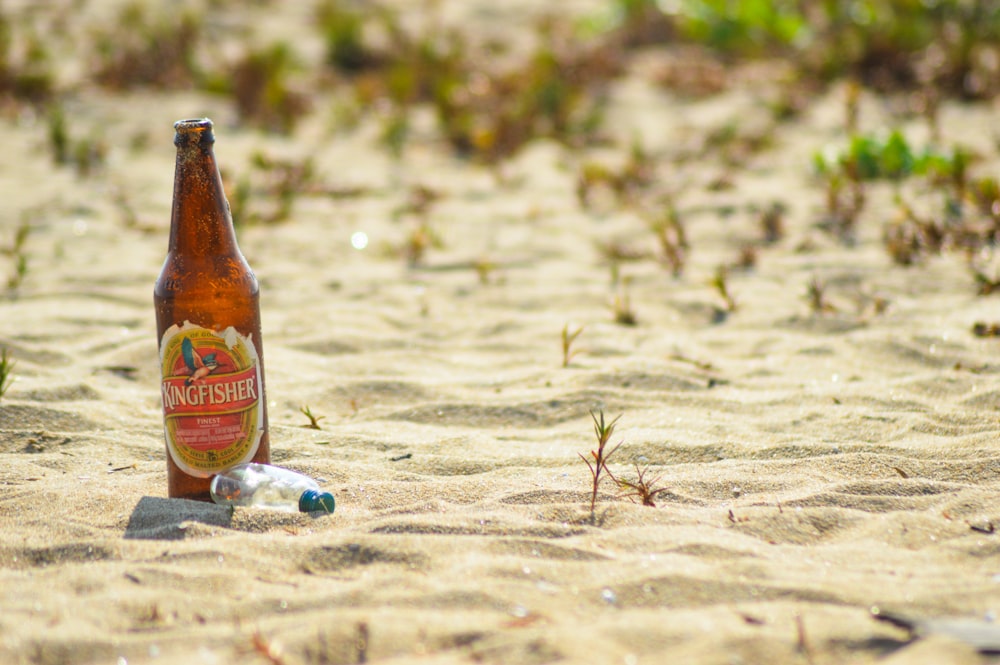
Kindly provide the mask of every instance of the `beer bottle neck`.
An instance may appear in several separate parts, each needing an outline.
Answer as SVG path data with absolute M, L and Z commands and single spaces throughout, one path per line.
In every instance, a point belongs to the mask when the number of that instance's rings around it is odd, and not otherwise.
M 174 142 L 177 148 L 171 224 L 168 251 L 182 253 L 187 256 L 205 256 L 234 255 L 239 253 L 230 211 L 213 149 L 214 137 L 210 120 L 177 122 Z

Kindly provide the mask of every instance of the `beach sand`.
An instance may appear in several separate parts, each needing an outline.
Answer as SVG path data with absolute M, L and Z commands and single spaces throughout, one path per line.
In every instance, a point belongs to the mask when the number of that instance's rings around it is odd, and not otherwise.
M 881 238 L 895 211 L 893 184 L 873 184 L 852 245 L 819 230 L 825 194 L 809 171 L 813 152 L 844 145 L 842 85 L 812 98 L 801 116 L 774 126 L 772 144 L 731 169 L 716 152 L 698 153 L 710 132 L 767 118 L 758 88 L 747 82 L 706 98 L 680 98 L 636 73 L 615 83 L 607 123 L 614 147 L 582 152 L 537 140 L 494 168 L 457 159 L 426 122 L 395 160 L 379 143 L 376 112 L 351 132 L 332 132 L 327 110 L 313 111 L 289 137 L 239 127 L 228 99 L 190 93 L 78 91 L 66 104 L 71 132 L 100 129 L 109 154 L 101 171 L 87 178 L 51 161 L 44 118 L 27 113 L 0 122 L 0 247 L 10 243 L 22 218 L 30 222 L 27 277 L 0 300 L 0 343 L 16 363 L 0 411 L 0 662 L 7 663 L 732 663 L 987 663 L 973 647 L 937 631 L 918 639 L 872 613 L 989 624 L 1000 610 L 999 341 L 972 335 L 973 324 L 1000 320 L 997 298 L 980 296 L 963 256 L 945 253 L 912 268 L 893 265 Z M 272 462 L 313 476 L 337 497 L 334 516 L 292 514 L 168 499 L 152 291 L 166 248 L 173 175 L 172 122 L 202 114 L 216 121 L 216 154 L 224 170 L 247 173 L 255 150 L 293 160 L 312 158 L 325 191 L 298 196 L 288 221 L 240 227 L 240 246 L 260 279 Z M 581 206 L 575 191 L 583 162 L 620 159 L 635 136 L 655 159 L 655 177 L 674 198 L 691 246 L 680 277 L 650 258 L 620 264 L 617 285 L 599 246 L 613 242 L 653 257 L 658 247 L 645 219 L 628 205 Z M 997 175 L 996 106 L 946 103 L 941 112 L 942 143 L 976 146 L 976 174 Z M 609 470 L 622 479 L 659 478 L 655 507 L 640 505 L 605 478 L 592 517 L 586 456 L 595 444 L 591 412 L 617 421 Z M 786 205 L 784 237 L 759 249 L 753 269 L 729 271 L 732 312 L 710 283 L 716 270 L 761 236 L 758 212 L 776 200 Z M 417 186 L 436 192 L 425 219 L 441 240 L 415 267 L 385 248 L 402 245 L 422 219 L 405 208 Z M 862 127 L 901 126 L 921 146 L 928 135 L 921 118 L 892 116 L 886 99 L 862 96 Z M 627 294 L 637 325 L 616 324 L 611 303 Z M 829 311 L 816 312 L 806 296 L 814 279 L 824 285 Z M 582 331 L 564 368 L 560 333 Z M 304 405 L 321 417 L 319 430 L 305 427 Z M 369 241 L 361 250 L 351 244 L 358 231 Z M 901 185 L 913 197 L 925 185 Z

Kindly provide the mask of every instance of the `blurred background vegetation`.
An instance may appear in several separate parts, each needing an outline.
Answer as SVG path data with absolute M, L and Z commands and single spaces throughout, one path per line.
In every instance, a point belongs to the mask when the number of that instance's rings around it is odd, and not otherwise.
M 556 8 L 540 1 L 522 16 L 516 8 L 481 6 L 479 18 L 459 0 L 392 1 L 314 0 L 294 4 L 271 0 L 51 0 L 0 5 L 0 118 L 41 120 L 53 163 L 87 179 L 101 173 L 109 149 L 98 122 L 82 120 L 72 112 L 94 91 L 110 99 L 137 94 L 195 93 L 234 126 L 274 138 L 291 137 L 308 120 L 331 136 L 366 126 L 389 157 L 399 158 L 418 138 L 461 158 L 495 168 L 533 139 L 548 138 L 572 150 L 612 147 L 622 159 L 609 165 L 584 150 L 574 151 L 579 207 L 598 216 L 606 203 L 635 211 L 658 249 L 638 250 L 609 241 L 599 248 L 617 282 L 617 264 L 652 256 L 678 278 L 691 251 L 684 225 L 688 210 L 662 167 L 711 162 L 720 171 L 705 188 L 725 191 L 742 165 L 774 145 L 774 131 L 832 89 L 844 97 L 842 143 L 817 152 L 810 167 L 824 202 L 817 225 L 844 243 L 853 244 L 871 188 L 893 189 L 898 218 L 885 224 L 884 242 L 894 262 L 908 266 L 946 249 L 962 249 L 971 257 L 1000 240 L 1000 185 L 994 174 L 975 171 L 996 137 L 984 137 L 980 146 L 950 146 L 940 140 L 937 111 L 942 104 L 993 104 L 1000 90 L 1000 2 L 987 0 L 577 0 Z M 630 129 L 607 122 L 616 84 L 636 74 L 664 93 L 695 102 L 740 88 L 752 90 L 753 103 L 768 117 L 761 127 L 735 119 L 665 153 L 651 151 Z M 260 152 L 238 167 L 238 179 L 222 173 L 238 224 L 281 222 L 290 218 L 298 194 L 353 196 L 362 192 L 325 183 L 310 156 L 289 160 Z M 416 184 L 398 215 L 416 218 L 414 229 L 394 250 L 414 266 L 442 241 L 426 216 L 439 194 Z M 744 247 L 736 268 L 751 268 L 758 250 L 780 240 L 788 200 L 755 207 L 762 230 L 761 245 Z M 31 222 L 27 216 L 0 246 L 11 259 L 9 284 L 20 285 L 27 270 L 23 248 Z M 879 97 L 891 111 L 876 130 L 858 125 L 860 97 Z M 128 191 L 112 186 L 109 191 L 127 227 L 145 228 Z M 929 138 L 916 145 L 901 125 L 907 119 L 925 119 Z M 928 205 L 900 187 L 916 179 L 936 200 Z M 730 309 L 725 269 L 714 282 Z M 133 137 L 130 147 L 143 148 L 150 134 Z M 502 15 L 507 24 L 493 31 L 489 22 Z M 975 275 L 1000 284 L 974 264 Z
M 56 116 L 60 95 L 90 83 L 113 91 L 137 88 L 194 89 L 228 97 L 244 123 L 273 132 L 292 132 L 299 118 L 316 109 L 317 95 L 332 90 L 348 92 L 356 114 L 376 103 L 389 109 L 383 139 L 395 150 L 405 140 L 411 107 L 431 105 L 444 135 L 457 152 L 486 160 L 498 160 L 535 136 L 550 136 L 571 144 L 593 139 L 599 127 L 606 83 L 626 70 L 629 54 L 648 49 L 679 50 L 691 71 L 711 71 L 757 61 L 785 63 L 787 85 L 814 89 L 846 77 L 876 91 L 916 91 L 931 105 L 943 99 L 990 100 L 1000 89 L 1000 3 L 984 0 L 612 0 L 581 16 L 547 16 L 536 21 L 534 41 L 528 49 L 494 41 L 482 43 L 430 16 L 415 29 L 389 4 L 343 0 L 319 0 L 310 9 L 309 27 L 322 44 L 321 59 L 302 52 L 296 39 L 275 39 L 228 26 L 212 17 L 234 7 L 225 0 L 165 4 L 130 2 L 118 8 L 113 18 L 81 29 L 70 8 L 67 12 L 20 11 L 0 13 L 0 99 L 7 108 L 30 104 Z M 682 75 L 662 82 L 688 94 L 699 92 Z M 76 62 L 75 76 L 59 64 L 68 57 Z M 256 0 L 254 7 L 265 10 L 277 0 Z M 76 11 L 85 13 L 86 2 L 76 2 Z M 433 15 L 436 5 L 428 2 L 426 12 Z

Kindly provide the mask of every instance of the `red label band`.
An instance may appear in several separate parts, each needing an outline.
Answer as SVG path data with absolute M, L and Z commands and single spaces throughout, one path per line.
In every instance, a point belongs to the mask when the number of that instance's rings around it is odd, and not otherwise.
M 254 406 L 259 398 L 258 376 L 255 366 L 237 373 L 218 376 L 209 376 L 194 382 L 185 376 L 164 378 L 161 388 L 165 417 L 185 415 L 214 414 L 241 411 Z

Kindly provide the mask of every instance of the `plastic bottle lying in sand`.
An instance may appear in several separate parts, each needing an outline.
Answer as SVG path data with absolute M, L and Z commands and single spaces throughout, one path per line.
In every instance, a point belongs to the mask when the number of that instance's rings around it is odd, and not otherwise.
M 334 512 L 335 502 L 332 494 L 320 491 L 319 485 L 309 477 L 284 468 L 259 463 L 245 463 L 233 467 L 215 476 L 211 481 L 210 492 L 214 502 L 224 505 L 264 507 L 292 512 Z

